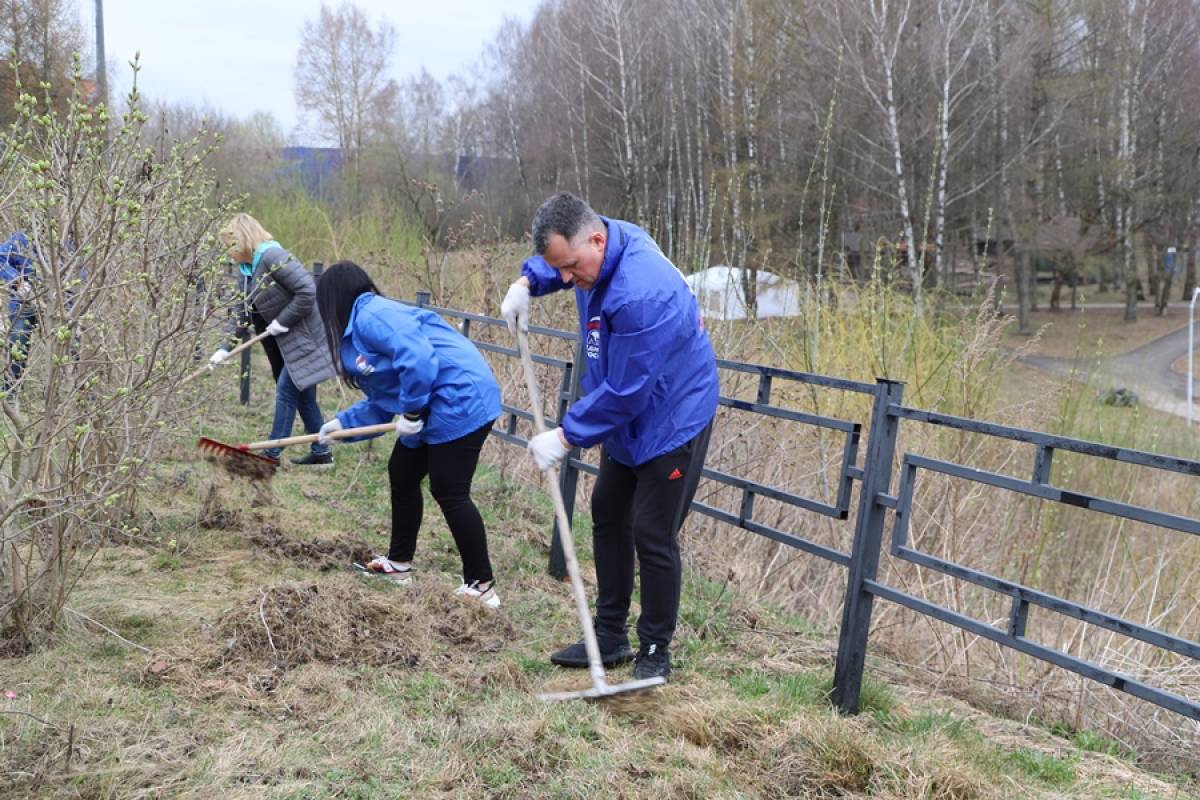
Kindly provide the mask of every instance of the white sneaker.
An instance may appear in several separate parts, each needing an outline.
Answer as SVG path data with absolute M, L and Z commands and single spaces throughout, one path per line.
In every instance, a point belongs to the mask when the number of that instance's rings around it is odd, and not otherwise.
M 411 583 L 413 571 L 411 566 L 403 567 L 384 556 L 378 555 L 364 565 L 355 564 L 356 568 L 360 569 L 365 575 L 382 577 L 399 585 L 407 585 Z
M 459 588 L 455 590 L 455 594 L 478 601 L 489 608 L 495 609 L 501 606 L 500 600 L 494 588 L 494 584 L 482 591 L 478 588 L 480 581 L 474 581 L 469 584 L 464 583 Z

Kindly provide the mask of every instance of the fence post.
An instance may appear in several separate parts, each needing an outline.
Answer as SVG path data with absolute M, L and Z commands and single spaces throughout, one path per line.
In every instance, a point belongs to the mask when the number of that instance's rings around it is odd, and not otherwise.
M 241 371 L 238 376 L 238 397 L 243 405 L 250 405 L 250 348 L 241 351 L 241 360 L 240 367 Z M 246 325 L 238 325 L 238 338 L 240 342 L 244 342 L 251 337 L 250 324 L 250 313 L 246 312 Z M 251 280 L 250 276 L 238 275 L 241 282 L 241 289 L 242 303 L 246 302 L 246 297 L 250 296 Z
M 559 466 L 558 482 L 566 513 L 568 524 L 572 523 L 575 494 L 576 471 L 570 464 L 570 459 L 579 453 L 576 448 L 571 448 Z M 556 518 L 553 523 L 548 566 L 548 573 L 557 580 L 565 580 L 568 575 L 558 522 Z M 561 424 L 571 398 L 572 375 L 575 371 L 573 363 L 567 363 L 564 367 L 558 397 L 556 412 L 557 423 Z
M 319 280 L 323 272 L 323 262 L 318 261 L 313 263 L 312 273 L 314 280 Z
M 429 304 L 431 297 L 431 292 L 427 291 L 416 291 L 416 305 L 423 308 Z
M 904 383 L 885 379 L 877 379 L 868 447 L 864 464 L 864 473 L 847 582 L 831 700 L 842 713 L 856 714 L 858 710 L 874 596 L 864 587 L 864 582 L 876 579 L 881 551 L 886 509 L 876 501 L 878 494 L 889 492 L 895 453 L 899 419 L 888 414 L 888 405 L 902 401 Z
M 246 348 L 240 355 L 239 396 L 241 405 L 246 406 L 250 405 L 250 382 L 251 348 Z M 248 327 L 238 326 L 238 338 L 240 342 L 244 342 L 251 338 L 251 331 Z

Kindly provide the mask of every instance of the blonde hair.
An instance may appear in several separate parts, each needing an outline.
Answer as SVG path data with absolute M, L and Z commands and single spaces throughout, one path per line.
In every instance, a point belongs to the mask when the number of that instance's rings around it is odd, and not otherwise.
M 258 245 L 274 238 L 254 217 L 246 213 L 238 213 L 219 231 L 219 238 L 228 250 L 231 257 L 242 261 L 249 260 L 255 249 Z

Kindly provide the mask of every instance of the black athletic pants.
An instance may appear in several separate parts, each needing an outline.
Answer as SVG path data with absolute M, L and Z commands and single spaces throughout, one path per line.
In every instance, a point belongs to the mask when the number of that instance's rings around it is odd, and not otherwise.
M 592 497 L 593 543 L 598 586 L 596 628 L 601 639 L 624 634 L 631 600 L 636 555 L 641 577 L 641 612 L 637 627 L 640 648 L 656 643 L 661 649 L 669 645 L 676 628 L 681 586 L 681 565 L 678 534 L 698 486 L 712 428 L 712 422 L 685 445 L 634 468 L 619 463 L 602 450 L 599 473 Z
M 493 575 L 488 554 L 485 528 L 481 516 L 469 493 L 483 444 L 492 426 L 491 421 L 478 430 L 446 443 L 409 448 L 396 441 L 388 464 L 392 507 L 392 531 L 388 559 L 405 563 L 413 559 L 423 514 L 422 479 L 429 474 L 431 494 L 439 505 L 457 546 L 462 562 L 464 583 L 493 581 Z
M 268 359 L 276 384 L 285 365 L 282 354 L 274 337 L 268 337 L 261 342 Z M 252 312 L 251 316 L 252 322 L 256 335 L 265 332 L 269 322 L 257 312 Z

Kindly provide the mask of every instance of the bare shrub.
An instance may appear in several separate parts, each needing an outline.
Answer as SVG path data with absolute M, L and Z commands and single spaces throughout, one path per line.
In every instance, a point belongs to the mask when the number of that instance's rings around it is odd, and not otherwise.
M 4 135 L 4 153 L 0 161 L 0 222 L 6 231 L 25 231 L 30 241 L 33 273 L 24 302 L 37 321 L 27 342 L 6 347 L 3 368 L 24 361 L 25 371 L 0 399 L 0 634 L 31 645 L 55 624 L 67 597 L 89 563 L 100 534 L 129 529 L 138 493 L 159 450 L 203 399 L 183 378 L 196 368 L 211 320 L 220 253 L 213 232 L 229 209 L 213 199 L 213 183 L 203 161 L 208 151 L 197 141 L 147 140 L 135 85 L 125 115 L 114 121 L 105 108 L 90 108 L 77 97 L 60 113 L 26 92 L 17 101 L 18 120 Z

